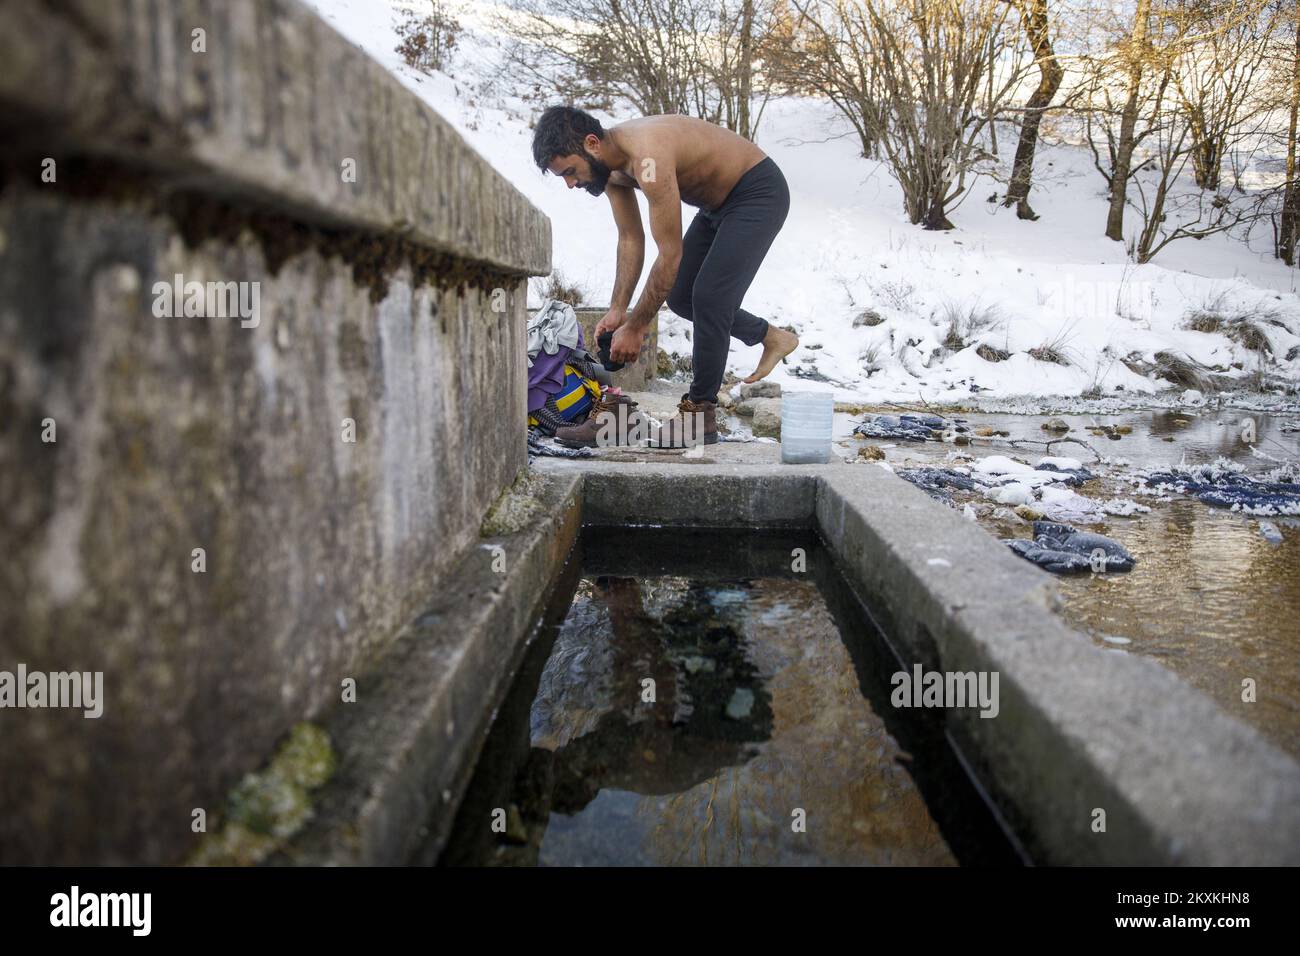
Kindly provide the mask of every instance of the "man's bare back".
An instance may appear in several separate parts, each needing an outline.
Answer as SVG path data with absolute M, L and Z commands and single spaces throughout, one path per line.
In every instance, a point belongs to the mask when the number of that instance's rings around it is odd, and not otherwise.
M 627 167 L 611 171 L 609 184 L 640 189 L 639 178 L 644 178 L 645 160 L 653 160 L 655 167 L 665 167 L 675 174 L 681 201 L 697 208 L 716 211 L 745 172 L 766 158 L 766 154 L 752 142 L 727 129 L 697 118 L 677 115 L 657 115 L 627 121 L 608 130 L 616 146 L 630 157 Z

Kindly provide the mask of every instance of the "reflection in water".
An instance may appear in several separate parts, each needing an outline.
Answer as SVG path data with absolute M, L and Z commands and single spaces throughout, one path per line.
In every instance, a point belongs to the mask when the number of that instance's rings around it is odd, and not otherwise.
M 950 822 L 969 782 L 916 774 L 913 759 L 934 769 L 927 745 L 907 735 L 908 751 L 877 712 L 859 682 L 865 668 L 887 681 L 889 669 L 849 651 L 833 613 L 811 575 L 745 577 L 595 574 L 587 572 L 555 637 L 522 671 L 511 696 L 526 695 L 527 707 L 504 705 L 456 822 L 443 864 L 646 865 L 861 864 L 950 865 L 957 863 L 947 831 L 961 848 L 978 843 L 975 862 L 1017 862 L 1001 837 L 964 821 L 983 814 L 960 811 L 961 823 Z M 506 810 L 506 833 L 492 833 L 489 823 L 496 808 Z M 943 794 L 932 801 L 948 823 L 940 827 L 920 789 Z M 789 565 L 788 540 L 779 553 Z
M 1107 531 L 1140 556 L 1138 567 L 1128 575 L 1088 575 L 1061 582 L 1067 617 L 1105 643 L 1105 637 L 1129 639 L 1128 651 L 1154 656 L 1216 700 L 1225 710 L 1251 723 L 1293 755 L 1300 756 L 1300 532 L 1300 522 L 1285 528 L 1282 544 L 1268 544 L 1252 519 L 1209 508 L 1196 500 L 1178 500 L 1159 507 L 1140 522 L 1111 522 Z M 1256 682 L 1256 702 L 1242 701 L 1242 681 L 1248 678 Z
M 1261 535 L 1258 520 L 1185 498 L 1164 502 L 1148 497 L 1134 499 L 1153 508 L 1150 514 L 1086 526 L 1120 540 L 1138 559 L 1137 567 L 1129 573 L 1059 577 L 1067 618 L 1104 646 L 1154 657 L 1295 756 L 1300 756 L 1300 519 L 1271 519 L 1284 533 L 1281 544 L 1271 544 Z M 1239 461 L 1252 473 L 1300 457 L 1300 434 L 1281 431 L 1284 418 L 1254 414 L 1259 439 L 1255 447 L 1273 458 L 1262 458 L 1240 439 L 1242 412 L 1188 410 L 1126 413 L 1095 418 L 1101 423 L 1130 425 L 1134 431 L 1117 442 L 1091 436 L 1083 428 L 1095 420 L 1090 416 L 1062 416 L 1074 428 L 1070 435 L 1088 440 L 1100 453 L 1138 467 L 1207 463 L 1221 456 Z M 1039 426 L 1046 417 L 969 414 L 970 425 L 1009 430 L 1013 437 L 1044 438 Z M 1129 466 L 1089 466 L 1102 477 L 1078 491 L 1100 499 L 1133 496 L 1133 487 L 1117 479 Z M 955 450 L 949 445 L 935 444 L 891 449 L 888 460 L 901 466 L 908 459 L 929 464 Z M 1001 516 L 981 514 L 980 523 L 1001 538 L 1028 537 L 1029 525 L 1005 510 Z M 977 455 L 1014 454 L 1033 462 L 1043 450 L 974 445 L 959 450 Z M 1242 680 L 1254 680 L 1258 698 L 1253 704 L 1242 701 Z M 1052 450 L 1088 461 L 1092 456 L 1078 446 L 1063 445 Z M 958 503 L 984 499 L 958 493 Z

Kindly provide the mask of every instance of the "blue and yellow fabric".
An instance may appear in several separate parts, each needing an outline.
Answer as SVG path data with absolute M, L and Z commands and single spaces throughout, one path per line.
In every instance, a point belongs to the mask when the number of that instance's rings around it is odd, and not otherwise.
M 547 406 L 552 408 L 567 422 L 578 420 L 592 407 L 593 403 L 601 395 L 601 385 L 594 379 L 585 377 L 572 366 L 566 363 L 564 367 L 564 380 L 561 389 L 547 400 Z M 529 415 L 529 425 L 534 428 L 540 424 L 537 413 Z

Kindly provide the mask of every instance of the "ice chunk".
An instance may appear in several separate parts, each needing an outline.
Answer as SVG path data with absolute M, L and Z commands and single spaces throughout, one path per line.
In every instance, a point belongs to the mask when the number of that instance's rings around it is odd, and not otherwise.
M 1274 545 L 1281 544 L 1283 540 L 1283 535 L 1277 525 L 1269 521 L 1259 521 L 1259 530 L 1265 540 Z
M 1038 461 L 1038 467 L 1049 466 L 1064 470 L 1079 470 L 1083 468 L 1081 460 L 1074 458 L 1045 456 Z
M 1032 473 L 1036 470 L 1029 465 L 1014 461 L 1008 457 L 995 455 L 980 459 L 971 466 L 973 471 L 990 475 L 1015 475 Z

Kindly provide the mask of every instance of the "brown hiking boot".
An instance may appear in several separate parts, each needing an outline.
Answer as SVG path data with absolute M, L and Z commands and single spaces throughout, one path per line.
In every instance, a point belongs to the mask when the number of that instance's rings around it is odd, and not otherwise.
M 678 448 L 717 443 L 719 439 L 716 421 L 716 403 L 704 401 L 697 402 L 690 400 L 688 393 L 683 395 L 678 407 L 678 414 L 664 422 L 659 432 L 657 442 L 652 442 L 653 446 L 663 448 Z
M 614 394 L 606 390 L 593 404 L 586 419 L 580 424 L 562 427 L 556 431 L 555 438 L 559 443 L 568 447 L 597 447 L 601 445 L 630 444 L 627 434 L 633 430 L 636 419 L 639 415 L 637 403 L 624 394 Z M 603 443 L 600 438 L 603 431 L 607 437 Z M 620 428 L 620 417 L 624 427 Z

